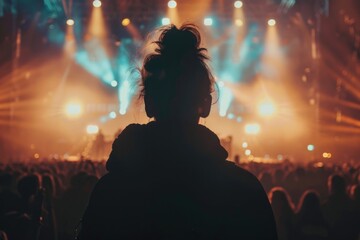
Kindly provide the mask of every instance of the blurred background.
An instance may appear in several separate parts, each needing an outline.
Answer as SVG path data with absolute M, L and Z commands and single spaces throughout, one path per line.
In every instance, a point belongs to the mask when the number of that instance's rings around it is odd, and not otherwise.
M 143 103 L 139 96 L 139 72 L 144 54 L 154 48 L 149 43 L 157 34 L 148 34 L 161 26 L 172 24 L 193 23 L 200 28 L 203 38 L 203 44 L 211 58 L 210 65 L 216 79 L 213 108 L 210 117 L 200 122 L 219 135 L 232 160 L 237 156 L 243 161 L 281 162 L 285 159 L 300 163 L 316 160 L 332 162 L 341 161 L 359 162 L 360 150 L 360 11 L 360 0 L 249 0 L 237 1 L 229 0 L 177 1 L 155 0 L 0 0 L 0 161 L 4 162 L 16 160 L 36 160 L 47 158 L 77 160 L 83 157 L 101 160 L 108 156 L 113 139 L 130 123 L 148 123 Z

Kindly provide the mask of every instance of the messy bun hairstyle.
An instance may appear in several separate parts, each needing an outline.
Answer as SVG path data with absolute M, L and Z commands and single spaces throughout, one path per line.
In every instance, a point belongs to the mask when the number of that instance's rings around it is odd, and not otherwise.
M 201 37 L 199 32 L 195 25 L 189 24 L 185 24 L 178 29 L 174 24 L 160 29 L 160 36 L 158 40 L 154 42 L 157 46 L 154 53 L 149 54 L 145 57 L 141 73 L 142 88 L 141 93 L 145 100 L 145 104 L 151 103 L 151 106 L 146 106 L 147 113 L 149 117 L 154 117 L 158 120 L 174 117 L 185 117 L 198 114 L 198 109 L 204 100 L 206 100 L 213 90 L 213 86 L 214 78 L 206 63 L 208 59 L 205 48 L 200 47 L 201 41 Z

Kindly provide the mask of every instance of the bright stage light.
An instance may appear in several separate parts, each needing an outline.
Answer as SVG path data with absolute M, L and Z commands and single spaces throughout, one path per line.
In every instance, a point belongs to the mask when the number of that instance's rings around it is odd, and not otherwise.
M 213 24 L 213 19 L 208 17 L 204 19 L 204 25 L 207 26 L 212 26 Z
M 322 153 L 323 158 L 331 158 L 332 157 L 331 153 L 324 152 L 323 155 Z
M 126 110 L 124 109 L 120 109 L 119 113 L 122 115 L 125 115 L 126 114 Z
M 235 25 L 239 27 L 243 26 L 244 23 L 243 22 L 241 19 L 236 19 L 235 21 Z
M 131 92 L 130 85 L 129 81 L 125 80 L 121 85 L 119 89 L 119 98 L 120 106 L 119 112 L 121 115 L 125 115 L 129 106 L 131 98 Z
M 116 80 L 112 80 L 111 83 L 110 83 L 112 87 L 117 87 L 118 83 Z
M 113 111 L 109 113 L 109 118 L 114 119 L 115 119 L 117 115 L 116 112 Z
M 226 87 L 220 87 L 219 90 L 219 114 L 221 117 L 225 117 L 233 99 L 233 97 L 232 93 L 230 89 Z
M 248 147 L 248 143 L 247 142 L 243 142 L 242 145 L 243 148 L 247 148 Z
M 68 26 L 72 26 L 76 23 L 75 22 L 74 20 L 70 18 L 71 19 L 67 19 L 66 23 Z
M 246 134 L 252 135 L 256 135 L 259 134 L 260 130 L 260 125 L 256 123 L 252 123 L 250 124 L 246 124 L 244 128 Z
M 276 110 L 274 104 L 271 102 L 263 102 L 259 104 L 258 108 L 258 112 L 260 116 L 267 117 L 272 116 L 275 112 Z
M 67 117 L 71 118 L 75 118 L 79 117 L 82 113 L 83 109 L 81 104 L 76 102 L 70 102 L 65 105 L 65 113 Z
M 275 26 L 276 24 L 276 20 L 274 19 L 269 19 L 268 21 L 268 25 L 271 26 Z
M 177 2 L 173 0 L 170 0 L 168 3 L 168 7 L 171 8 L 176 8 L 177 4 Z
M 310 151 L 314 151 L 315 147 L 313 144 L 309 144 L 307 147 L 307 150 Z
M 93 7 L 97 7 L 95 8 L 101 7 L 102 4 L 100 0 L 94 0 L 93 3 Z
M 130 20 L 129 18 L 124 18 L 122 21 L 122 25 L 125 26 L 125 27 L 129 25 L 131 21 Z
M 247 149 L 245 151 L 245 155 L 248 156 L 252 155 L 251 154 L 251 150 Z
M 162 25 L 167 25 L 171 24 L 171 22 L 169 18 L 162 18 Z
M 243 6 L 243 2 L 241 1 L 235 1 L 234 3 L 234 7 L 237 8 L 241 8 Z
M 89 124 L 91 125 L 87 125 L 86 130 L 87 133 L 90 134 L 97 134 L 99 131 L 99 127 L 96 125 L 95 125 Z

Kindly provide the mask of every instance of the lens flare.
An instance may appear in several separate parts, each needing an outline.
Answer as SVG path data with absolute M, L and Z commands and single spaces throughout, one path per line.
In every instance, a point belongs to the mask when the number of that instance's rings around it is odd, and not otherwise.
M 313 144 L 309 144 L 307 147 L 307 150 L 310 151 L 314 151 L 315 147 Z
M 171 22 L 169 18 L 162 18 L 162 25 L 167 25 L 171 24 Z
M 275 105 L 271 102 L 263 102 L 258 105 L 258 113 L 260 116 L 267 117 L 272 116 L 274 115 L 276 110 Z
M 80 117 L 83 111 L 82 106 L 80 103 L 76 102 L 70 102 L 65 105 L 65 115 L 70 118 L 75 118 Z
M 204 25 L 207 26 L 212 26 L 213 24 L 213 19 L 208 17 L 204 19 Z
M 115 119 L 117 115 L 116 112 L 113 111 L 109 113 L 109 118 L 111 119 Z

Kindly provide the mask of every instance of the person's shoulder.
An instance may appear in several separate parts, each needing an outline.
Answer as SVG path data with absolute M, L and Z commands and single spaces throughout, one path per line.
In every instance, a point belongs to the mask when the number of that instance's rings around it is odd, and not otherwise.
M 253 189 L 258 189 L 263 191 L 262 185 L 261 184 L 255 175 L 243 168 L 239 166 L 238 166 L 234 163 L 229 161 L 225 161 L 223 165 L 224 167 L 225 172 L 228 178 L 235 184 L 239 184 L 245 187 L 247 187 Z
M 136 147 L 139 141 L 142 137 L 143 131 L 146 125 L 142 124 L 138 124 L 132 123 L 134 124 L 130 124 L 123 130 L 120 133 L 116 138 L 113 143 L 113 150 L 117 148 L 121 148 L 121 146 L 125 145 L 125 149 L 122 150 L 125 150 L 132 147 L 129 146 L 133 146 Z
M 143 124 L 134 123 L 127 125 L 121 132 L 118 137 L 122 136 L 123 135 L 133 134 L 138 132 L 142 130 L 146 125 L 147 124 Z
M 252 174 L 252 173 L 245 169 L 241 167 L 230 161 L 226 160 L 224 163 L 224 168 L 235 177 L 238 178 L 242 179 L 246 179 L 250 181 L 253 181 L 258 182 L 258 181 L 255 175 Z

